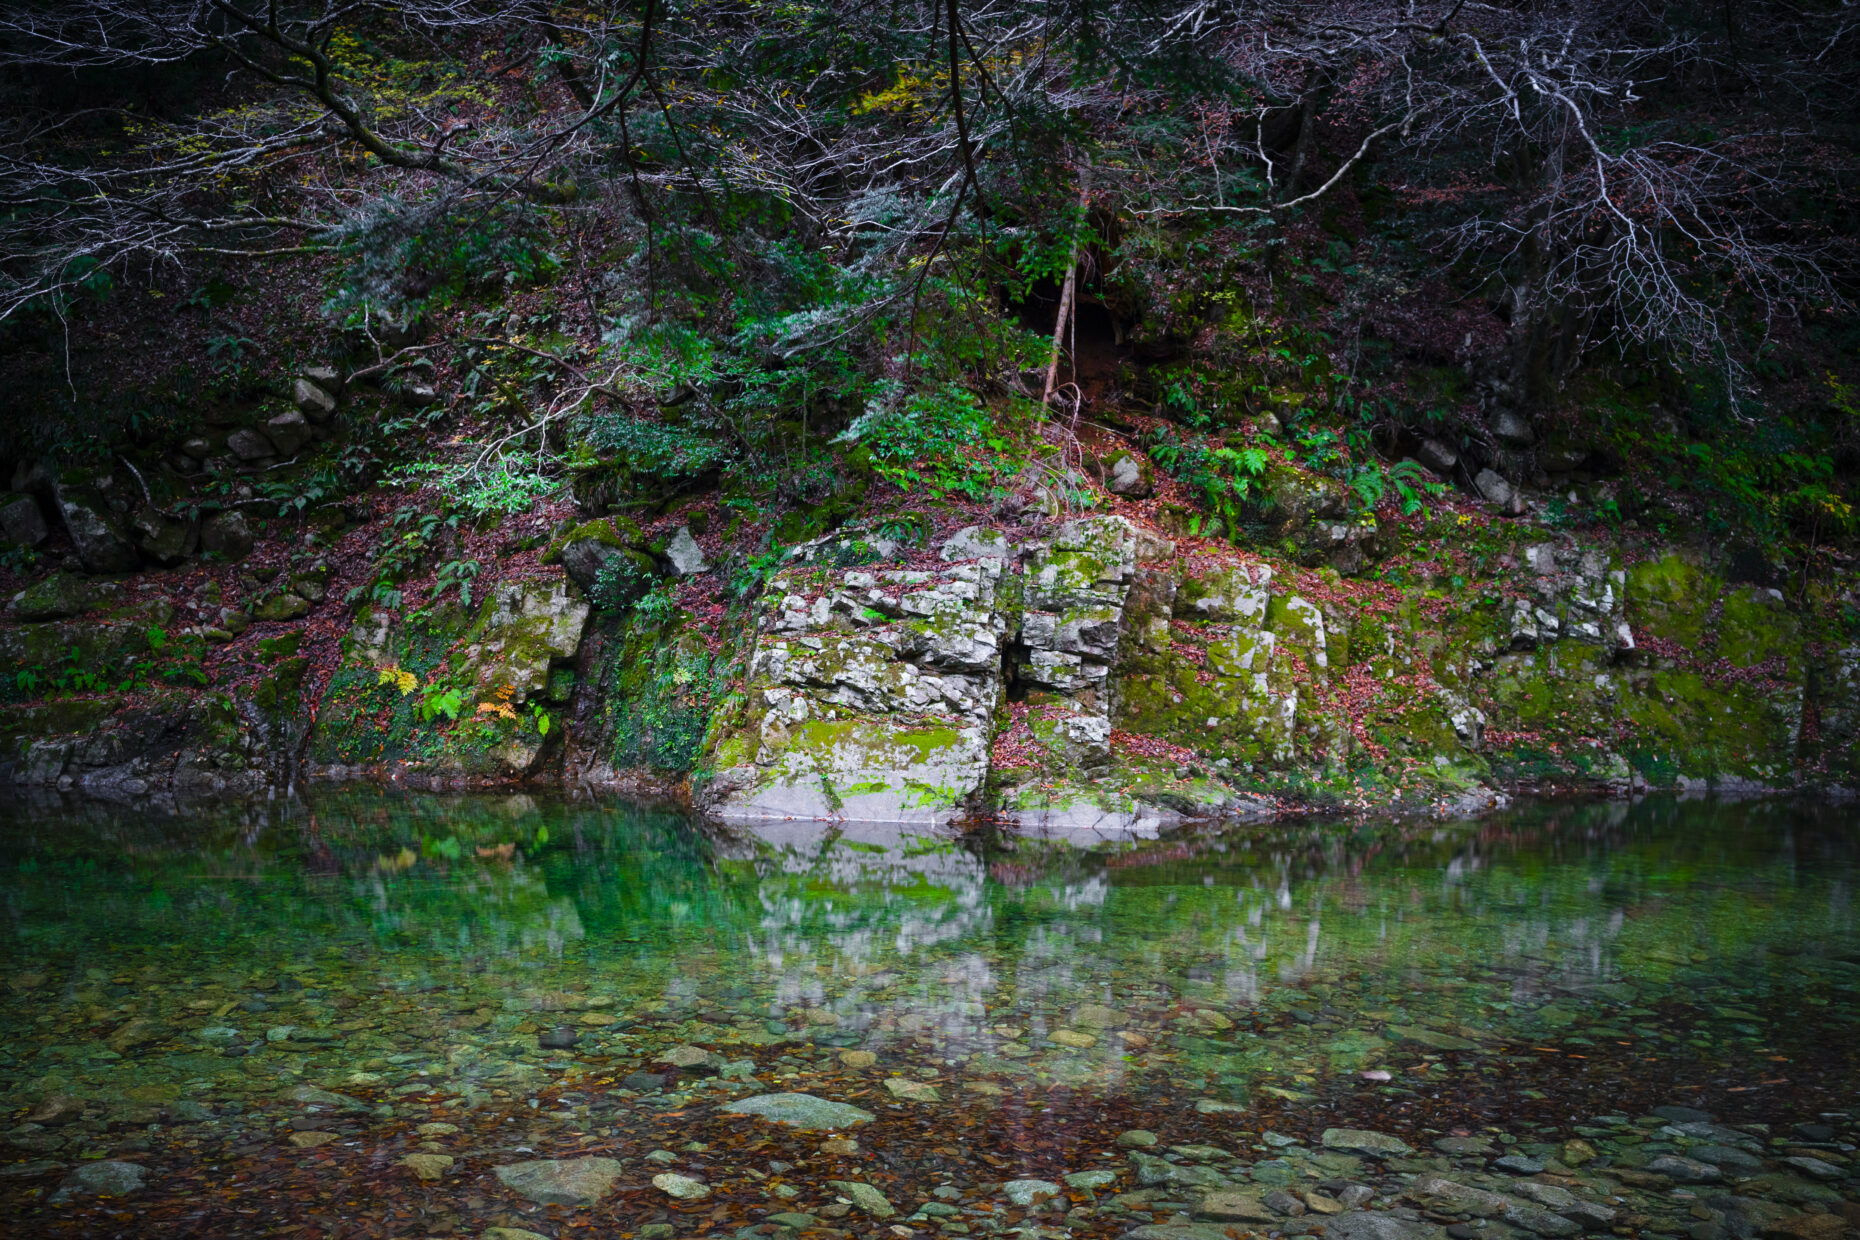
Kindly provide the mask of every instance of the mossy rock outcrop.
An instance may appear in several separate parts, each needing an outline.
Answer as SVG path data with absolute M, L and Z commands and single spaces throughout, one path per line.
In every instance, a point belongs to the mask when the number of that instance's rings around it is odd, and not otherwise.
M 378 609 L 364 608 L 342 646 L 343 659 L 326 689 L 308 744 L 313 769 L 327 778 L 393 763 L 409 765 L 441 778 L 510 778 L 534 771 L 562 717 L 562 675 L 579 651 L 590 608 L 570 583 L 559 580 L 499 582 L 473 611 L 455 606 L 406 622 Z

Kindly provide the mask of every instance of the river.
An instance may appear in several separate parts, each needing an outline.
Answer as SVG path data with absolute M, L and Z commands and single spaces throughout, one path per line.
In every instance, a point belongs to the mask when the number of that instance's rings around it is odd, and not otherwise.
M 1536 803 L 1475 820 L 1309 819 L 1148 839 L 1003 837 L 790 822 L 728 829 L 644 804 L 521 796 L 446 798 L 349 791 L 167 815 L 90 803 L 13 802 L 0 809 L 0 903 L 7 942 L 0 995 L 0 1214 L 31 1235 L 480 1236 L 502 1227 L 548 1236 L 1061 1235 L 1353 1234 L 1351 1219 L 1423 1233 L 1454 1225 L 1486 1238 L 1590 1232 L 1641 1236 L 1838 1235 L 1860 1190 L 1853 1156 L 1860 1060 L 1860 834 L 1851 811 L 1789 800 Z M 1430 1174 L 1510 1203 L 1488 1209 L 1414 1183 Z M 594 1179 L 584 1207 L 557 1184 L 569 1162 Z M 815 1101 L 755 1104 L 778 1118 L 725 1109 L 746 1099 L 799 1093 Z M 1782 1212 L 1753 1224 L 1728 1199 Z

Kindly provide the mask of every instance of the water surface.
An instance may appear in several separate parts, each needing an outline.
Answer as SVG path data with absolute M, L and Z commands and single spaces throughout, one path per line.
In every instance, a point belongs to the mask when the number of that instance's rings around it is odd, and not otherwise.
M 0 1209 L 44 1203 L 66 1167 L 107 1154 L 210 1180 L 245 1158 L 293 1184 L 348 1148 L 383 1175 L 436 1115 L 465 1127 L 457 1187 L 430 1217 L 468 1228 L 508 1205 L 468 1182 L 470 1165 L 594 1150 L 634 1158 L 678 1136 L 705 1144 L 749 1139 L 715 1104 L 763 1091 L 800 1090 L 878 1110 L 906 1127 L 868 1140 L 894 1176 L 1059 1172 L 1123 1128 L 1174 1126 L 1183 1140 L 1272 1130 L 1305 1138 L 1340 1122 L 1416 1137 L 1493 1125 L 1522 1133 L 1676 1102 L 1733 1118 L 1796 1122 L 1853 1106 L 1860 995 L 1860 935 L 1853 898 L 1860 842 L 1846 812 L 1791 802 L 1541 804 L 1460 825 L 1418 820 L 1304 821 L 1147 841 L 1027 840 L 787 823 L 759 831 L 717 828 L 653 807 L 518 797 L 440 798 L 355 792 L 172 816 L 105 806 L 13 803 L 0 823 L 0 900 L 7 940 L 0 1006 L 0 1089 L 16 1111 L 64 1098 L 64 1122 L 16 1126 L 0 1160 L 43 1169 L 0 1179 Z M 283 1142 L 307 1084 L 356 1100 L 341 1143 L 310 1149 Z M 617 1226 L 666 1215 L 642 1177 L 608 1207 Z M 703 1203 L 724 1230 L 758 1218 L 748 1199 Z M 263 1211 L 284 1220 L 303 1213 L 273 1186 Z M 692 1046 L 709 1058 L 673 1068 L 659 1057 Z

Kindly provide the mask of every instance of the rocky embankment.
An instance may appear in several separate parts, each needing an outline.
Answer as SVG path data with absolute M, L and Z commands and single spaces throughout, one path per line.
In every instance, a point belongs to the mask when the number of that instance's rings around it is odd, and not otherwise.
M 930 562 L 894 563 L 855 539 L 828 539 L 803 549 L 770 583 L 761 603 L 744 691 L 714 726 L 708 804 L 725 815 L 932 819 L 986 806 L 1024 825 L 1120 825 L 1198 815 L 1271 813 L 1288 793 L 1348 798 L 1358 789 L 1473 805 L 1491 801 L 1520 756 L 1538 748 L 1542 766 L 1566 779 L 1626 791 L 1658 782 L 1737 788 L 1793 784 L 1811 711 L 1822 743 L 1852 755 L 1856 647 L 1838 651 L 1817 680 L 1802 625 L 1775 590 L 1731 586 L 1676 552 L 1631 565 L 1607 549 L 1559 539 L 1524 545 L 1507 586 L 1469 604 L 1431 591 L 1351 597 L 1338 581 L 1240 553 L 1181 553 L 1173 541 L 1121 517 L 1083 517 L 1033 539 L 978 527 L 959 531 Z
M 23 467 L 0 512 L 8 537 L 57 565 L 14 593 L 0 625 L 0 729 L 11 783 L 116 797 L 242 794 L 301 779 L 395 778 L 434 788 L 559 778 L 680 788 L 718 815 L 933 821 L 990 811 L 1026 827 L 1146 827 L 1192 817 L 1269 814 L 1301 806 L 1479 809 L 1521 787 L 1759 789 L 1851 786 L 1860 763 L 1860 599 L 1825 582 L 1787 594 L 1731 557 L 1554 527 L 1503 503 L 1462 503 L 1411 521 L 1326 518 L 1322 483 L 1279 466 L 1272 540 L 1254 548 L 1183 533 L 1179 506 L 1124 498 L 1132 472 L 1147 495 L 1148 463 L 1123 450 L 1097 515 L 1066 516 L 1049 495 L 1023 511 L 952 508 L 926 523 L 855 516 L 836 532 L 765 552 L 766 537 L 705 498 L 670 507 L 645 525 L 562 500 L 472 527 L 364 495 L 280 521 L 247 506 L 157 508 L 130 479 Z M 416 386 L 391 398 L 319 371 L 296 380 L 288 407 L 177 445 L 161 465 L 170 490 L 201 478 L 248 492 L 293 452 L 433 394 Z

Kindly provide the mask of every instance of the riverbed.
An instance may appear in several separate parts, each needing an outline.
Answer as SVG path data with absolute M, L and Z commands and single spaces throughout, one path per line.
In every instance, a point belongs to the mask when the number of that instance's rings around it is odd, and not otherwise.
M 1851 810 L 1788 800 L 1535 803 L 1474 820 L 1309 819 L 1138 839 L 1006 835 L 792 822 L 724 827 L 651 805 L 524 796 L 426 797 L 368 790 L 165 814 L 93 803 L 14 802 L 0 809 L 0 901 L 7 939 L 0 984 L 0 1231 L 30 1235 L 567 1236 L 1097 1236 L 1163 1240 L 1314 1234 L 1349 1240 L 1601 1235 L 1832 1240 L 1859 1221 L 1860 837 Z

